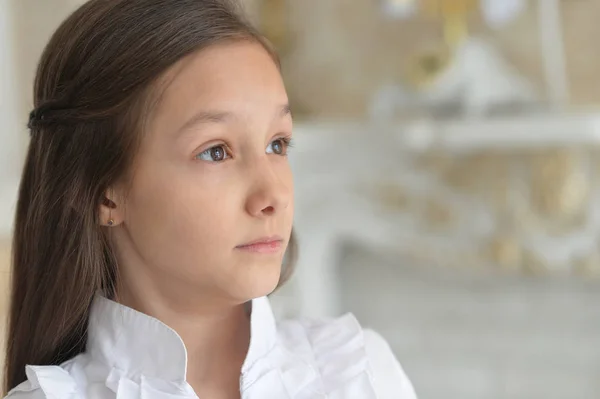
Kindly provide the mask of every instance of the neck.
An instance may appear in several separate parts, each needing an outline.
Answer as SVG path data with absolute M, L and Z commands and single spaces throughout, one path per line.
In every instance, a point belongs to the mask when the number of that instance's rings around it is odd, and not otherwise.
M 188 357 L 186 379 L 200 397 L 237 397 L 239 393 L 239 381 L 241 368 L 248 351 L 250 336 L 250 321 L 246 305 L 220 302 L 206 298 L 197 301 L 203 306 L 183 306 L 177 301 L 171 301 L 159 295 L 146 295 L 142 297 L 124 292 L 119 298 L 119 302 L 160 320 L 176 331 L 184 342 Z

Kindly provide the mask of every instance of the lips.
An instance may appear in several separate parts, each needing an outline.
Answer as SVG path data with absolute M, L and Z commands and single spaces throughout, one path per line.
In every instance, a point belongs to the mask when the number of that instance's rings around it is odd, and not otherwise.
M 282 249 L 283 245 L 283 239 L 278 236 L 272 236 L 270 237 L 265 237 L 237 246 L 236 249 L 241 250 L 246 252 L 259 253 L 274 253 L 278 252 Z

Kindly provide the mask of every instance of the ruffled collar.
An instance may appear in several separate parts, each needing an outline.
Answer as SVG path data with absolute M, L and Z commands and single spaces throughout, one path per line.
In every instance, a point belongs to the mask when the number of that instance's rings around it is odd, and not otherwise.
M 185 382 L 187 366 L 187 352 L 183 341 L 176 331 L 157 319 L 99 295 L 93 301 L 89 322 L 87 346 L 86 350 L 92 357 L 121 372 L 122 376 L 131 379 L 137 379 L 141 376 L 176 383 Z M 267 297 L 261 297 L 252 300 L 250 304 L 250 327 L 251 333 L 249 349 L 241 373 L 248 371 L 254 363 L 268 354 L 276 344 L 277 334 L 275 319 Z
M 85 388 L 91 376 L 97 390 L 107 389 L 112 393 L 102 397 L 121 399 L 199 399 L 186 380 L 187 353 L 183 342 L 177 333 L 159 320 L 102 297 L 97 297 L 93 302 L 89 325 L 87 351 L 60 366 L 27 366 L 28 381 L 15 388 L 14 392 L 26 392 L 40 389 L 46 398 L 76 399 L 87 397 Z M 251 336 L 249 350 L 240 374 L 240 390 L 242 399 L 350 398 L 373 399 L 378 397 L 375 391 L 374 377 L 366 350 L 363 332 L 357 320 L 350 313 L 332 321 L 289 321 L 276 325 L 268 299 L 261 297 L 251 301 Z M 106 389 L 96 383 L 102 382 Z

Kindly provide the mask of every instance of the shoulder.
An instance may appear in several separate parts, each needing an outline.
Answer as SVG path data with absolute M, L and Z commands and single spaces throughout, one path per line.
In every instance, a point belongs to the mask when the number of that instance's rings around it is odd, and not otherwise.
M 38 399 L 49 398 L 72 399 L 78 398 L 77 393 L 77 387 L 75 381 L 67 369 L 70 364 L 65 364 L 61 366 L 26 366 L 26 372 L 27 380 L 11 390 L 6 397 L 6 399 Z
M 375 381 L 380 398 L 389 398 L 416 399 L 417 397 L 411 382 L 393 353 L 387 341 L 381 335 L 374 331 L 366 328 L 363 333 L 367 356 L 372 367 Z
M 368 374 L 376 398 L 387 399 L 417 399 L 412 385 L 385 339 L 375 331 L 363 328 L 353 314 L 348 313 L 340 317 L 332 319 L 302 319 L 286 321 L 280 324 L 278 328 L 280 342 L 284 345 L 287 350 L 315 365 L 324 380 L 349 381 L 363 374 Z

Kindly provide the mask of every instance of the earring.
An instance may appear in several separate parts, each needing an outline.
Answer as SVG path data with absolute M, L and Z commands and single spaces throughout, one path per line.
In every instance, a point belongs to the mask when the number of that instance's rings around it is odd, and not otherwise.
M 109 218 L 108 223 L 107 221 L 108 226 L 113 226 L 114 224 L 114 219 L 112 219 L 112 211 L 110 207 L 109 210 Z

